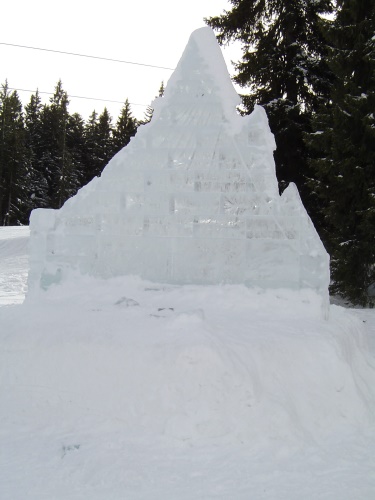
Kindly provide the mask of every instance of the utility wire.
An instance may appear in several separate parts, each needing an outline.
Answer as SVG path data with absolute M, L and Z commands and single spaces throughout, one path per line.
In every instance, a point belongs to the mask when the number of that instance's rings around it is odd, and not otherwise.
M 125 101 L 121 101 L 105 99 L 90 97 L 83 96 L 69 95 L 68 93 L 68 98 L 77 98 L 82 99 L 99 101 L 116 103 L 123 104 L 125 103 Z M 9 90 L 15 90 L 17 91 L 34 93 L 37 91 L 26 89 L 8 87 Z M 146 107 L 149 106 L 145 104 L 133 103 L 129 102 L 130 105 L 135 106 L 141 106 Z M 54 95 L 54 93 L 53 92 L 49 92 L 41 91 L 37 90 L 39 94 L 43 94 Z
M 149 64 L 134 62 L 115 59 L 102 57 L 98 56 L 83 54 L 69 52 L 43 48 L 27 46 L 23 45 L 0 42 L 1 45 L 16 47 L 49 52 L 75 56 L 89 58 L 121 63 L 148 67 L 173 71 L 175 68 L 163 67 Z

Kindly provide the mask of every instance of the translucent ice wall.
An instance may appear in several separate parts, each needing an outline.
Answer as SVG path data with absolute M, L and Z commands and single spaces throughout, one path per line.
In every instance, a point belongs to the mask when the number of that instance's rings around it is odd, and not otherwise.
M 54 282 L 59 282 L 72 268 L 86 274 L 106 278 L 114 276 L 134 274 L 153 281 L 181 284 L 243 283 L 249 286 L 300 288 L 313 288 L 326 299 L 329 279 L 329 258 L 302 204 L 296 186 L 292 185 L 279 197 L 273 155 L 275 144 L 264 110 L 258 106 L 250 116 L 240 117 L 236 111 L 239 98 L 232 85 L 220 49 L 210 28 L 203 28 L 193 33 L 177 67 L 166 88 L 165 95 L 154 102 L 154 117 L 150 123 L 140 127 L 132 141 L 111 160 L 100 177 L 93 180 L 59 210 L 37 209 L 31 215 L 31 258 L 29 284 L 45 288 Z

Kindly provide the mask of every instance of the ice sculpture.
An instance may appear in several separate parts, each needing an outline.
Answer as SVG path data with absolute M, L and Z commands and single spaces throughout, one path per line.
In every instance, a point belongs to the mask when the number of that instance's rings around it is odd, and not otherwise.
M 242 117 L 235 111 L 240 99 L 233 86 L 214 34 L 210 28 L 203 28 L 193 32 L 177 67 L 167 85 L 164 96 L 154 102 L 154 116 L 150 123 L 140 127 L 132 141 L 111 160 L 100 177 L 95 179 L 82 189 L 59 210 L 37 209 L 31 215 L 31 250 L 29 286 L 47 288 L 51 283 L 60 281 L 72 268 L 82 273 L 105 278 L 121 275 L 135 274 L 152 281 L 180 284 L 205 284 L 236 283 L 264 287 L 310 288 L 318 291 L 326 300 L 329 280 L 329 258 L 300 200 L 296 186 L 290 185 L 280 197 L 278 190 L 273 155 L 275 144 L 264 109 L 258 106 L 250 116 Z

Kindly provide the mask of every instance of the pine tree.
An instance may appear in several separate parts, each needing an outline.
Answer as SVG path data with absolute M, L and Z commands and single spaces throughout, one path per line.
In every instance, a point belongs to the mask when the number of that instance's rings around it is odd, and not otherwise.
M 113 132 L 112 119 L 106 107 L 98 118 L 98 122 L 97 129 L 98 137 L 99 153 L 98 158 L 101 162 L 101 172 L 112 157 L 114 149 L 113 144 Z
M 296 182 L 306 203 L 305 179 L 307 172 L 307 153 L 304 141 L 304 133 L 309 130 L 311 113 L 318 107 L 319 103 L 328 93 L 330 74 L 325 64 L 326 45 L 320 29 L 327 22 L 321 15 L 332 12 L 333 6 L 332 0 L 268 0 L 260 2 L 256 0 L 230 0 L 233 8 L 219 16 L 209 18 L 205 21 L 217 31 L 219 43 L 224 44 L 238 40 L 242 46 L 242 60 L 235 65 L 236 71 L 234 81 L 250 92 L 243 99 L 245 113 L 251 112 L 255 103 L 263 105 L 267 111 L 271 129 L 275 135 L 277 147 L 275 157 L 278 179 L 281 190 L 291 181 Z
M 66 145 L 67 153 L 66 170 L 65 174 L 67 177 L 65 199 L 69 198 L 75 195 L 78 189 L 84 185 L 84 175 L 85 167 L 84 168 L 85 155 L 84 121 L 80 114 L 76 113 L 68 116 L 68 120 L 66 134 Z
M 21 102 L 16 91 L 9 92 L 7 81 L 1 88 L 0 97 L 0 225 L 17 225 L 25 223 L 22 210 L 22 202 L 25 196 L 25 165 L 24 126 L 22 108 Z
M 97 176 L 100 176 L 102 171 L 114 154 L 113 135 L 112 119 L 108 112 L 107 108 L 104 108 L 103 112 L 98 116 L 97 112 L 94 110 L 84 128 L 85 147 L 83 184 L 87 183 Z
M 136 134 L 137 128 L 137 121 L 132 115 L 131 109 L 129 103 L 127 98 L 123 107 L 120 112 L 116 125 L 113 131 L 113 153 L 115 154 L 129 143 L 131 138 Z
M 84 127 L 84 164 L 83 183 L 86 184 L 96 176 L 100 176 L 103 166 L 103 162 L 100 156 L 100 144 L 98 120 L 98 113 L 94 110 L 90 116 Z
M 50 99 L 50 104 L 43 107 L 41 116 L 43 127 L 43 156 L 42 160 L 49 189 L 49 196 L 51 208 L 60 208 L 67 198 L 69 180 L 68 153 L 66 141 L 68 120 L 68 106 L 69 102 L 67 94 L 63 89 L 61 80 L 59 80 L 55 88 L 54 94 Z
M 26 209 L 25 218 L 28 220 L 31 210 L 38 208 L 45 208 L 50 206 L 50 202 L 48 194 L 48 184 L 43 167 L 43 127 L 41 115 L 42 113 L 42 105 L 38 90 L 31 97 L 29 102 L 25 108 L 25 138 L 26 158 L 27 180 L 27 193 L 24 204 Z
M 327 226 L 326 242 L 332 257 L 331 264 L 333 283 L 332 291 L 348 298 L 354 303 L 365 305 L 373 300 L 368 296 L 368 287 L 375 282 L 375 79 L 375 4 L 370 5 L 363 0 L 340 0 L 337 18 L 327 35 L 332 45 L 329 61 L 336 78 L 335 84 L 332 88 L 330 105 L 320 110 L 314 121 L 315 131 L 311 138 L 316 157 L 312 162 L 319 179 L 314 188 L 322 203 L 322 212 Z

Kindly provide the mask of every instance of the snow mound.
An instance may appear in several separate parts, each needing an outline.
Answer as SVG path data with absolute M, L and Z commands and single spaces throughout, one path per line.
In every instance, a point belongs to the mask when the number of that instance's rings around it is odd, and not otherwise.
M 57 211 L 38 209 L 31 215 L 31 250 L 29 284 L 31 293 L 37 287 L 47 288 L 53 283 L 61 282 L 73 269 L 88 275 L 104 278 L 135 274 L 152 281 L 179 284 L 242 284 L 267 288 L 314 289 L 328 308 L 329 258 L 302 204 L 296 187 L 292 185 L 280 196 L 278 190 L 273 154 L 275 144 L 264 109 L 257 105 L 250 116 L 240 117 L 235 110 L 240 99 L 234 89 L 214 34 L 209 27 L 193 32 L 177 67 L 166 87 L 165 95 L 154 102 L 155 112 L 151 123 L 141 127 L 131 142 L 110 161 L 100 177 L 95 179 Z
M 313 291 L 265 291 L 237 285 L 217 286 L 160 286 L 134 278 L 119 278 L 106 281 L 80 277 L 27 300 L 21 308 L 0 309 L 5 327 L 1 333 L 1 343 L 7 347 L 1 351 L 2 383 L 0 419 L 5 424 L 49 426 L 108 425 L 126 435 L 178 440 L 182 442 L 201 443 L 206 441 L 261 444 L 269 441 L 302 442 L 318 440 L 341 430 L 365 430 L 373 426 L 375 370 L 367 356 L 362 324 L 343 308 L 333 307 L 330 319 L 326 322 L 315 314 L 320 307 L 319 299 Z

